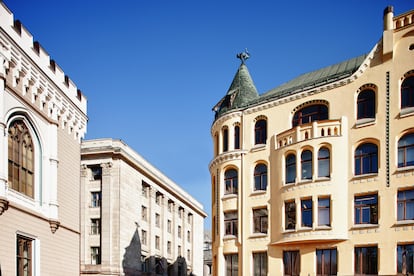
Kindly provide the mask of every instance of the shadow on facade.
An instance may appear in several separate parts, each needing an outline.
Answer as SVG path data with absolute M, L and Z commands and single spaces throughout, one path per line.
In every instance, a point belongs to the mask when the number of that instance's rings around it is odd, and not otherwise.
M 141 249 L 141 240 L 139 235 L 138 230 L 135 230 L 131 240 L 129 246 L 125 248 L 125 252 L 123 258 L 122 265 L 125 276 L 187 276 L 187 266 L 185 258 L 180 256 L 173 263 L 169 263 L 165 257 L 152 255 L 153 256 L 147 256 Z

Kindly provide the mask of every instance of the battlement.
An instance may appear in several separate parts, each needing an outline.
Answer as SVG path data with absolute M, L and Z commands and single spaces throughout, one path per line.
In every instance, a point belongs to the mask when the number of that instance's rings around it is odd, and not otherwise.
M 86 114 L 86 105 L 87 101 L 86 98 L 77 87 L 49 55 L 39 42 L 34 40 L 32 34 L 23 26 L 19 20 L 15 20 L 13 15 L 2 1 L 0 4 L 0 26 L 24 52 L 54 83 L 80 110 Z M 10 45 L 6 45 L 5 41 L 0 40 L 0 45 L 3 49 L 1 50 L 8 52 L 12 51 Z M 18 57 L 15 57 L 12 52 L 10 62 L 15 63 L 19 61 L 14 59 Z
M 15 20 L 13 15 L 3 2 L 0 3 L 0 78 L 11 78 L 11 86 L 19 89 L 22 96 L 26 96 L 30 94 L 32 104 L 34 104 L 50 118 L 59 122 L 62 128 L 67 128 L 69 133 L 74 132 L 76 137 L 79 139 L 83 137 L 86 131 L 87 114 L 87 99 L 71 80 L 45 50 L 38 41 L 34 40 L 30 32 L 23 26 L 19 20 Z

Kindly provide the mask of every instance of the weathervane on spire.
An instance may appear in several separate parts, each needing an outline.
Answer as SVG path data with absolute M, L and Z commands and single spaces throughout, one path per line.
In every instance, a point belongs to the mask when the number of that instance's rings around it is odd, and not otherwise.
M 237 58 L 241 60 L 242 64 L 244 64 L 246 60 L 250 57 L 250 55 L 246 47 L 245 50 L 245 51 L 238 54 L 237 53 Z

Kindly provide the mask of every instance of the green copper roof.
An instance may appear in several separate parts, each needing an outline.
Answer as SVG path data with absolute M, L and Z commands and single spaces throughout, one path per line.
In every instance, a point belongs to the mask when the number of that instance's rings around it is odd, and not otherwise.
M 229 110 L 259 104 L 267 101 L 285 97 L 297 93 L 331 83 L 345 78 L 350 76 L 358 70 L 367 55 L 362 55 L 343 62 L 304 74 L 259 96 L 245 64 L 241 64 L 225 97 L 222 98 L 213 109 L 216 113 L 216 119 L 222 114 Z
M 313 88 L 330 83 L 334 82 L 341 79 L 351 76 L 360 66 L 365 59 L 367 55 L 362 55 L 357 57 L 356 57 L 318 70 L 303 74 L 296 78 L 269 91 L 261 95 L 258 102 L 262 102 L 271 98 L 278 98 Z
M 227 92 L 226 96 L 222 98 L 219 102 L 213 109 L 219 114 L 221 114 L 227 110 L 239 108 L 245 106 L 259 97 L 257 90 L 253 82 L 246 65 L 242 63 L 239 68 Z

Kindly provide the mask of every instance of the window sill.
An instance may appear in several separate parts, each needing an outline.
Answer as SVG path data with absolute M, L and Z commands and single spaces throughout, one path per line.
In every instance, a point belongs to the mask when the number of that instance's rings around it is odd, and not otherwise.
M 313 230 L 313 228 L 311 227 L 305 226 L 300 227 L 297 231 L 298 232 L 309 232 Z
M 354 224 L 351 228 L 351 230 L 365 229 L 378 228 L 379 228 L 379 224 Z
M 250 235 L 249 237 L 250 239 L 261 238 L 266 237 L 269 235 L 266 233 L 254 233 Z
M 317 231 L 332 230 L 332 226 L 328 225 L 320 225 L 316 227 L 315 230 Z
M 408 166 L 404 167 L 398 167 L 396 170 L 397 173 L 408 171 L 410 171 L 414 170 L 414 166 Z
M 376 119 L 374 118 L 364 118 L 362 119 L 358 119 L 355 124 L 356 129 L 357 128 L 360 128 L 368 126 L 373 125 L 376 123 Z
M 402 221 L 398 221 L 391 227 L 396 227 L 409 226 L 414 225 L 414 220 L 400 220 Z
M 235 198 L 239 197 L 238 196 L 237 194 L 227 194 L 223 196 L 222 199 L 223 200 L 229 200 Z
M 251 150 L 253 152 L 264 150 L 266 148 L 266 144 L 257 144 L 253 146 Z
M 319 177 L 315 179 L 315 182 L 317 182 L 330 181 L 331 180 L 330 176 L 326 176 L 322 177 Z
M 282 231 L 282 234 L 290 234 L 296 232 L 296 229 L 284 229 L 286 230 Z
M 313 180 L 311 179 L 302 179 L 297 183 L 300 184 L 307 184 L 313 182 Z
M 407 117 L 413 115 L 414 115 L 414 107 L 409 107 L 401 109 L 399 116 L 401 118 Z
M 238 237 L 234 235 L 225 235 L 223 238 L 223 240 L 226 240 L 224 241 L 229 240 L 234 240 Z
M 353 180 L 357 180 L 366 178 L 370 178 L 377 177 L 378 175 L 378 173 L 366 173 L 368 174 L 354 175 Z
M 267 190 L 255 190 L 257 191 L 253 191 L 251 194 L 251 196 L 256 196 L 263 195 L 267 193 Z

